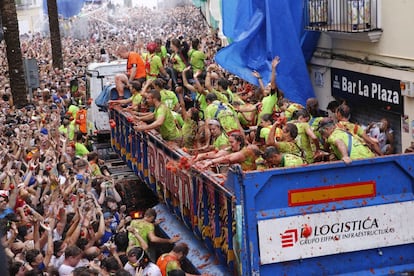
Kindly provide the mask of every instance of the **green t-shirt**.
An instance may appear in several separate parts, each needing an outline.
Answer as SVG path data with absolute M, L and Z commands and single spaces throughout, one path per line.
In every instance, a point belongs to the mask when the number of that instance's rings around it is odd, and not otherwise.
M 204 112 L 205 112 L 206 109 L 208 105 L 206 101 L 206 99 L 205 95 L 200 93 L 196 91 L 196 100 L 199 106 L 199 109 Z
M 302 150 L 304 154 L 304 157 L 307 163 L 313 163 L 313 159 L 314 151 L 313 151 L 309 136 L 307 135 L 306 130 L 310 127 L 308 123 L 306 122 L 298 122 L 294 124 L 296 125 L 298 130 L 298 134 L 296 138 L 297 144 Z
M 162 62 L 160 57 L 154 54 L 144 53 L 142 56 L 145 64 L 147 64 L 148 61 L 150 65 L 149 72 L 145 72 L 147 73 L 147 79 L 153 79 L 153 80 L 157 78 L 160 72 L 160 68 L 164 67 L 163 66 Z
M 131 221 L 130 226 L 136 229 L 143 240 L 149 243 L 149 236 L 148 238 L 149 233 L 154 232 L 154 225 L 142 219 L 136 219 Z M 130 242 L 130 244 L 132 244 L 135 246 L 142 246 L 134 234 L 130 233 L 128 233 L 128 238 Z
M 208 105 L 205 111 L 205 118 L 208 119 L 215 119 L 219 121 L 221 125 L 221 126 L 226 132 L 227 133 L 234 130 L 238 130 L 239 128 L 238 122 L 237 119 L 237 115 L 234 111 L 231 106 L 226 104 L 219 101 L 214 101 L 214 102 Z M 220 108 L 221 109 L 218 113 L 217 110 Z
M 229 100 L 227 96 L 220 92 L 216 90 L 213 90 L 213 93 L 216 94 L 218 101 L 225 103 L 229 103 Z
M 171 59 L 175 59 L 175 61 L 173 65 L 173 67 L 176 71 L 181 72 L 185 69 L 186 66 L 179 54 L 174 53 L 171 55 Z
M 130 98 L 132 102 L 133 105 L 138 105 L 142 102 L 142 98 L 143 98 L 141 94 L 139 93 L 135 93 L 137 94 L 132 95 Z
M 168 53 L 166 48 L 163 44 L 160 48 L 160 52 L 156 52 L 156 54 L 162 61 L 166 58 Z
M 181 134 L 175 123 L 175 120 L 171 110 L 164 104 L 160 104 L 154 111 L 155 120 L 161 116 L 164 116 L 164 121 L 159 130 L 160 133 L 163 139 L 168 141 L 171 140 L 175 140 L 180 138 Z
M 174 108 L 178 102 L 178 99 L 175 93 L 172 91 L 164 89 L 163 88 L 160 92 L 161 96 L 161 102 L 165 104 L 170 110 L 174 110 Z
M 288 142 L 282 141 L 277 143 L 278 147 L 278 148 L 281 153 L 288 153 L 293 154 L 299 156 L 303 155 L 302 154 L 301 150 L 295 142 Z
M 261 102 L 262 104 L 261 110 L 258 116 L 257 125 L 260 125 L 261 120 L 261 116 L 265 114 L 272 114 L 274 108 L 277 103 L 277 93 L 273 93 L 275 94 L 271 94 L 263 98 Z
M 184 123 L 182 127 L 183 143 L 184 147 L 190 148 L 194 148 L 195 146 L 196 141 L 195 140 L 197 133 L 198 125 L 196 124 L 198 123 L 193 120 L 189 118 L 188 117 L 185 121 L 184 119 Z
M 302 165 L 307 163 L 302 159 L 302 158 L 296 155 L 292 154 L 284 153 L 286 154 L 283 154 L 280 166 L 283 167 L 293 167 Z
M 222 133 L 214 140 L 213 145 L 216 150 L 219 150 L 224 148 L 230 145 L 229 140 L 227 134 L 223 133 Z
M 353 160 L 367 158 L 374 157 L 375 155 L 368 147 L 350 133 L 338 128 L 336 128 L 331 134 L 328 138 L 327 141 L 331 147 L 332 150 L 337 158 L 341 160 L 343 156 L 340 152 L 335 143 L 338 140 L 342 140 L 344 143 L 347 149 L 349 157 Z M 352 144 L 349 147 L 349 141 Z
M 189 57 L 193 72 L 200 71 L 198 70 L 203 71 L 205 67 L 205 63 L 204 62 L 206 58 L 205 54 L 201 51 L 193 49 L 190 49 L 188 53 L 188 57 Z
M 89 152 L 89 151 L 84 144 L 77 142 L 75 144 L 75 155 L 78 156 L 82 157 L 90 153 Z

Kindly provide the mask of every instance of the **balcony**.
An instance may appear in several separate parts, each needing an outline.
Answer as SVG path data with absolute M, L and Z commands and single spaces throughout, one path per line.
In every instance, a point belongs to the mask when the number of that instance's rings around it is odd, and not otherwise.
M 307 30 L 318 31 L 326 33 L 334 38 L 347 39 L 371 42 L 378 42 L 382 34 L 382 31 L 379 27 L 379 14 L 380 0 L 307 0 L 307 3 L 305 11 L 305 21 Z

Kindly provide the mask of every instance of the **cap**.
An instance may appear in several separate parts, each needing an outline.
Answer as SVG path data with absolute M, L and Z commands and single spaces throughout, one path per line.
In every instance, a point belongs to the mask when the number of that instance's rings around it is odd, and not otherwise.
M 317 130 L 321 130 L 319 129 L 329 126 L 334 125 L 334 121 L 330 118 L 324 118 L 319 121 Z
M 45 128 L 41 128 L 40 133 L 46 135 L 48 135 L 48 130 Z
M 103 214 L 104 218 L 104 219 L 108 219 L 108 218 L 112 217 L 112 214 L 110 212 L 106 212 Z

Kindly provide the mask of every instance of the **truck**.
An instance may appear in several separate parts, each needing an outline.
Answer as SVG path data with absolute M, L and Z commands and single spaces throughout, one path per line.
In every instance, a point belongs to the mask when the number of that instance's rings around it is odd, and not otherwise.
M 340 161 L 318 163 L 292 168 L 283 168 L 246 172 L 242 171 L 239 165 L 232 165 L 226 175 L 216 174 L 209 170 L 201 171 L 191 164 L 191 156 L 180 148 L 164 141 L 156 131 L 136 132 L 128 115 L 120 108 L 110 109 L 110 118 L 115 122 L 111 129 L 111 146 L 134 172 L 157 196 L 162 203 L 156 208 L 163 213 L 167 212 L 174 217 L 169 222 L 160 225 L 167 235 L 172 236 L 184 228 L 191 233 L 189 240 L 190 246 L 197 253 L 190 253 L 189 257 L 199 272 L 211 275 L 378 275 L 412 275 L 414 271 L 414 235 L 412 217 L 414 210 L 414 154 L 399 154 L 352 161 L 351 165 Z M 198 251 L 206 249 L 209 253 L 204 259 Z
M 87 112 L 87 123 L 88 121 L 87 131 L 89 135 L 99 137 L 109 137 L 110 132 L 109 115 L 108 110 L 98 106 L 95 101 L 104 90 L 107 87 L 114 89 L 114 81 L 116 73 L 125 73 L 126 69 L 126 60 L 117 60 L 117 61 L 98 63 L 92 63 L 88 65 L 86 72 L 87 98 L 92 100 Z

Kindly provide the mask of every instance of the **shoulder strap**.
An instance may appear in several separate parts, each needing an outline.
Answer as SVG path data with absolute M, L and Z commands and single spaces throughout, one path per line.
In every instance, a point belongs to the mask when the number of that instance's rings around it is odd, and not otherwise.
M 340 128 L 341 131 L 345 132 L 348 136 L 348 145 L 347 149 L 348 153 L 348 156 L 350 156 L 352 148 L 352 139 L 353 135 L 348 131 L 346 129 L 342 129 Z
M 308 122 L 310 126 L 312 126 L 314 121 L 315 121 L 316 117 L 312 117 L 309 122 Z
M 217 119 L 219 112 L 223 110 L 226 110 L 226 108 L 223 104 L 223 103 L 220 102 L 217 106 L 217 109 L 215 113 L 214 118 Z

